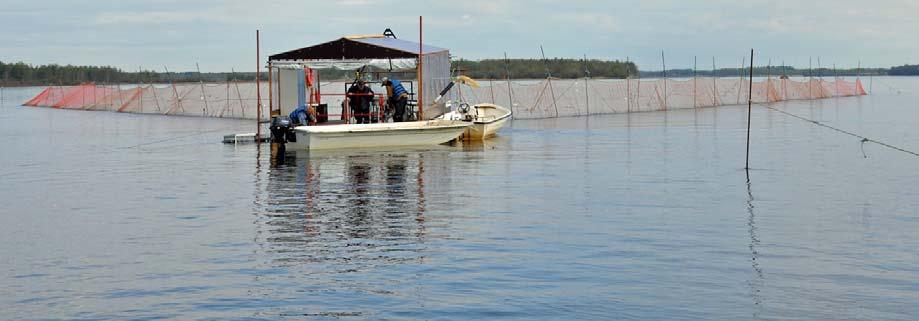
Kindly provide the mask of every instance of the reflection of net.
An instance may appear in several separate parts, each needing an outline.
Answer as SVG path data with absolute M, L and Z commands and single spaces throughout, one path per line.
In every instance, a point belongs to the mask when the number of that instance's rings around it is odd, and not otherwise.
M 168 85 L 112 86 L 89 84 L 74 86 L 55 86 L 47 88 L 23 105 L 59 108 L 93 110 L 105 110 L 121 112 L 232 118 L 256 118 L 256 87 L 254 82 L 246 83 L 229 82 L 220 84 L 182 84 Z M 263 106 L 267 106 L 268 92 L 268 85 L 261 85 Z
M 493 103 L 512 108 L 516 119 L 545 118 L 594 114 L 604 114 L 722 106 L 744 104 L 748 100 L 749 88 L 748 79 L 695 78 L 686 80 L 660 79 L 644 80 L 560 79 L 525 81 L 512 81 L 508 90 L 508 81 L 481 81 L 482 86 L 474 89 L 464 88 L 463 99 L 471 103 Z M 859 79 L 851 82 L 840 79 L 829 81 L 818 79 L 800 81 L 788 79 L 767 78 L 767 80 L 753 81 L 752 102 L 763 103 L 790 100 L 806 100 L 850 96 L 867 95 Z

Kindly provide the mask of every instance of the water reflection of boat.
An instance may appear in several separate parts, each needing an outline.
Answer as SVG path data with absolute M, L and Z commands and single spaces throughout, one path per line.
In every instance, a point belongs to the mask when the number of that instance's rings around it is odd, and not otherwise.
M 507 147 L 509 141 L 508 137 L 504 137 L 498 136 L 490 139 L 482 140 L 466 140 L 458 141 L 457 145 L 461 146 L 462 150 L 468 152 L 486 152 L 503 149 Z
M 439 120 L 392 123 L 356 124 L 320 126 L 300 126 L 293 129 L 298 139 L 288 142 L 291 149 L 300 150 L 331 149 L 388 147 L 436 145 L 445 143 L 458 137 L 469 127 L 469 123 L 459 121 Z
M 424 159 L 416 153 L 391 153 L 384 156 L 377 154 L 362 154 L 296 158 L 271 169 L 265 191 L 267 195 L 259 203 L 260 244 L 274 257 L 273 261 L 284 266 L 296 263 L 342 264 L 341 270 L 346 271 L 368 265 L 391 264 L 422 259 L 421 246 L 425 237 Z

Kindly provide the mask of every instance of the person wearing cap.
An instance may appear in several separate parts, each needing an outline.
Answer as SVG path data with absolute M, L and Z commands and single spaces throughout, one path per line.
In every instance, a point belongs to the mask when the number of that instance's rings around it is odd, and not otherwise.
M 401 82 L 395 79 L 390 79 L 385 77 L 381 79 L 382 81 L 382 85 L 386 87 L 389 104 L 393 107 L 394 111 L 393 118 L 393 122 L 399 122 L 406 121 L 410 118 L 406 114 L 406 107 L 408 99 L 408 93 L 401 83 Z
M 359 79 L 347 90 L 346 100 L 348 105 L 358 124 L 370 124 L 370 107 L 374 92 L 366 85 L 364 79 Z

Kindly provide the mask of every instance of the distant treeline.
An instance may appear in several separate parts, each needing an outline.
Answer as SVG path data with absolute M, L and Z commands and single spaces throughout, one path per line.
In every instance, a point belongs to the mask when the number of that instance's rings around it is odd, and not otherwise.
M 251 81 L 255 80 L 255 72 L 223 72 L 209 73 L 187 72 L 159 72 L 148 70 L 129 72 L 111 66 L 82 66 L 50 64 L 34 66 L 22 62 L 6 63 L 0 61 L 0 85 L 7 86 L 32 85 L 72 85 L 89 82 L 102 83 L 145 83 Z M 622 61 L 588 60 L 555 58 L 546 60 L 536 59 L 494 59 L 472 60 L 459 59 L 452 62 L 452 68 L 473 78 L 482 79 L 502 79 L 509 76 L 514 79 L 537 79 L 544 78 L 549 74 L 557 78 L 579 78 L 587 76 L 602 78 L 624 78 L 628 76 L 654 78 L 663 76 L 663 71 L 639 71 L 635 63 Z M 799 69 L 789 66 L 754 67 L 754 76 L 775 75 L 829 77 L 836 75 L 844 76 L 893 75 L 898 76 L 919 75 L 919 65 L 905 65 L 889 68 L 839 69 L 826 68 L 812 69 Z M 694 75 L 706 77 L 714 74 L 719 77 L 736 77 L 743 74 L 748 76 L 749 70 L 744 68 L 723 68 L 715 70 L 671 69 L 666 71 L 667 77 L 690 77 Z M 354 71 L 330 70 L 322 70 L 322 80 L 335 80 L 353 77 Z M 261 76 L 262 80 L 267 80 L 267 72 L 263 72 Z
M 902 66 L 893 67 L 888 71 L 888 75 L 904 76 L 908 75 L 910 76 L 919 75 L 919 65 L 904 65 Z
M 516 79 L 531 79 L 546 78 L 547 74 L 557 78 L 581 78 L 587 76 L 605 78 L 626 78 L 630 73 L 634 75 L 638 70 L 635 64 L 631 62 L 595 60 L 588 60 L 555 58 L 546 60 L 536 59 L 510 59 L 506 61 L 502 59 L 467 60 L 461 59 L 452 61 L 453 68 L 473 78 L 488 79 L 502 79 L 508 77 Z
M 12 63 L 5 63 L 0 60 L 0 84 L 7 86 L 32 85 L 74 85 L 88 82 L 103 83 L 156 83 L 179 82 L 220 82 L 229 80 L 254 81 L 255 77 L 255 72 L 236 73 L 232 72 L 210 73 L 184 72 L 157 72 L 146 70 L 135 72 L 126 72 L 118 68 L 107 66 L 81 66 L 52 64 L 33 66 L 22 62 Z M 262 79 L 267 81 L 267 75 L 263 73 Z

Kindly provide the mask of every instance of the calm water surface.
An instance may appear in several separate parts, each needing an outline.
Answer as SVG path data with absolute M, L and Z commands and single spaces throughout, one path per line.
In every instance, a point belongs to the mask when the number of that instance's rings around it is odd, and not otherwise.
M 252 121 L 59 110 L 17 106 L 40 89 L 4 89 L 0 119 L 0 309 L 1 319 L 388 319 L 411 320 L 456 319 L 732 319 L 887 320 L 916 318 L 919 306 L 919 158 L 872 144 L 754 106 L 750 180 L 743 171 L 746 107 L 736 107 L 512 122 L 497 139 L 481 144 L 380 151 L 301 153 L 281 164 L 269 160 L 267 146 L 219 144 L 221 134 L 252 130 Z M 873 96 L 810 102 L 780 103 L 775 107 L 909 149 L 918 151 L 919 79 L 875 78 Z

